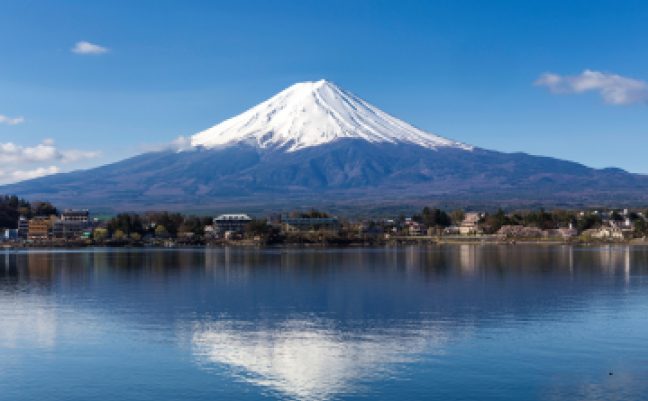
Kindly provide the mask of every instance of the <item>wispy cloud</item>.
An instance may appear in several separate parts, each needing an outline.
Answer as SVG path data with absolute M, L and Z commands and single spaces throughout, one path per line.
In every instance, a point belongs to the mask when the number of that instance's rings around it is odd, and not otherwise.
M 73 52 L 79 54 L 103 54 L 109 51 L 109 49 L 101 46 L 89 43 L 89 42 L 82 41 L 77 43 L 75 47 L 70 50 Z
M 169 150 L 174 151 L 182 151 L 194 149 L 191 144 L 191 137 L 179 136 L 179 137 L 169 142 L 158 143 L 154 144 L 150 144 L 144 143 L 138 146 L 139 150 L 150 151 L 165 151 Z
M 563 76 L 547 72 L 541 75 L 533 84 L 539 86 L 547 86 L 552 93 L 559 94 L 582 93 L 588 91 L 598 91 L 605 103 L 615 105 L 630 105 L 648 102 L 648 83 L 645 81 L 624 77 L 618 75 L 589 70 L 585 70 L 581 75 Z
M 37 178 L 53 174 L 57 174 L 61 171 L 59 167 L 55 166 L 48 167 L 41 167 L 36 169 L 30 170 L 20 170 L 13 168 L 0 168 L 0 183 L 10 183 L 30 179 Z
M 5 143 L 0 143 L 0 164 L 26 164 L 56 162 L 70 163 L 88 159 L 102 157 L 103 153 L 99 151 L 65 150 L 59 150 L 52 139 L 46 139 L 39 145 L 32 147 L 24 147 L 11 142 Z
M 3 115 L 0 115 L 0 123 L 8 124 L 9 125 L 13 125 L 22 123 L 25 121 L 23 117 L 14 118 L 10 118 Z

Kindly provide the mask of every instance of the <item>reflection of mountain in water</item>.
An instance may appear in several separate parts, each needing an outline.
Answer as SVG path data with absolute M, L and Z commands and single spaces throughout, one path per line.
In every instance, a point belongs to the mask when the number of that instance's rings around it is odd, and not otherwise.
M 440 352 L 445 342 L 452 338 L 457 339 L 461 337 L 460 333 L 451 334 L 439 328 L 423 324 L 419 329 L 405 330 L 368 330 L 364 332 L 347 332 L 335 329 L 335 322 L 296 317 L 286 320 L 275 327 L 263 327 L 251 322 L 217 322 L 198 324 L 193 336 L 194 352 L 200 364 L 207 367 L 217 364 L 224 367 L 234 375 L 249 382 L 281 393 L 292 398 L 303 400 L 326 400 L 337 394 L 347 394 L 362 391 L 358 386 L 364 381 L 384 378 L 392 372 L 394 364 L 411 362 L 419 353 L 434 354 Z
M 17 293 L 12 296 L 7 296 L 0 292 L 0 344 L 10 348 L 14 348 L 26 342 L 35 348 L 52 348 L 56 345 L 59 328 L 59 313 L 51 304 L 36 296 L 21 293 Z M 21 316 L 17 320 L 16 316 Z

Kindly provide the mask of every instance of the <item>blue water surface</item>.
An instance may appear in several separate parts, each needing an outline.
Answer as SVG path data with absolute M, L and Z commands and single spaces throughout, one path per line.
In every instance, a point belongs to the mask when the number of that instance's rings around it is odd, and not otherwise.
M 26 251 L 0 253 L 0 400 L 349 400 L 648 400 L 648 247 L 602 247 L 461 245 L 360 249 L 229 249 Z

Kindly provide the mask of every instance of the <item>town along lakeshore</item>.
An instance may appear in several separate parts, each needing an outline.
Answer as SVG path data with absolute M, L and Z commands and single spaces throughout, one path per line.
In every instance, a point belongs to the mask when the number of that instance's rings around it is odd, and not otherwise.
M 65 209 L 61 211 L 48 202 L 35 201 L 29 202 L 16 196 L 0 198 L 0 225 L 0 241 L 4 247 L 18 248 L 45 247 L 158 247 L 193 246 L 265 246 L 276 245 L 299 246 L 371 246 L 420 243 L 429 244 L 458 243 L 499 243 L 514 244 L 522 242 L 573 244 L 604 243 L 622 243 L 645 244 L 648 231 L 647 212 L 640 209 L 604 210 L 525 210 L 506 212 L 500 209 L 495 213 L 456 210 L 449 212 L 434 208 L 424 207 L 420 213 L 409 216 L 401 215 L 393 217 L 350 219 L 314 209 L 287 213 L 274 213 L 265 217 L 256 217 L 241 213 L 220 214 L 215 217 L 164 212 L 122 213 L 115 216 L 100 218 L 87 209 Z

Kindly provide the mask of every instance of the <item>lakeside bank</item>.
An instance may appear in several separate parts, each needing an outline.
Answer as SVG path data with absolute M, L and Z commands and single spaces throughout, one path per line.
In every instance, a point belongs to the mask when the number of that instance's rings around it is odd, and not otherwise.
M 163 241 L 116 241 L 112 240 L 100 241 L 95 240 L 61 241 L 40 241 L 4 244 L 0 245 L 0 250 L 47 249 L 118 248 L 222 248 L 228 247 L 241 248 L 344 248 L 367 247 L 385 247 L 419 245 L 435 246 L 452 245 L 491 245 L 506 246 L 539 245 L 587 246 L 604 245 L 648 246 L 648 239 L 644 238 L 632 239 L 599 239 L 586 241 L 582 239 L 532 238 L 503 238 L 495 236 L 474 237 L 476 236 L 459 237 L 419 236 L 421 237 L 395 237 L 387 239 L 378 239 L 370 238 L 340 241 L 315 241 L 302 239 L 289 241 L 255 240 L 182 241 L 167 240 Z

